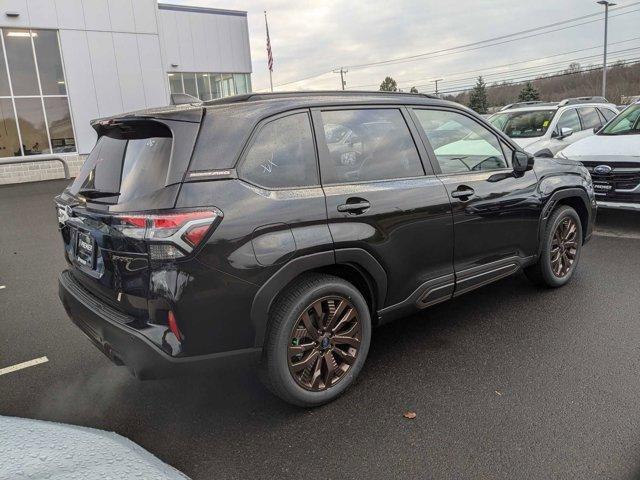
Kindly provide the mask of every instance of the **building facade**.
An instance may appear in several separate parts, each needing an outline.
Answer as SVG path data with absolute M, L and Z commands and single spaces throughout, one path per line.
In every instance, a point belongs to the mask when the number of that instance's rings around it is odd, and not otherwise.
M 159 4 L 154 0 L 0 0 L 0 159 L 59 155 L 65 157 L 74 175 L 95 143 L 96 135 L 90 125 L 90 120 L 130 111 L 167 105 L 172 92 L 188 93 L 205 100 L 251 91 L 251 61 L 246 12 Z M 0 165 L 0 184 L 42 180 L 64 177 L 60 162 L 43 161 L 39 163 Z

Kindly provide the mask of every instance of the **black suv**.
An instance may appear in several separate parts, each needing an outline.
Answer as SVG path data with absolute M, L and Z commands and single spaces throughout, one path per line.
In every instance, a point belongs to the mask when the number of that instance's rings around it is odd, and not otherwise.
M 396 93 L 312 92 L 308 93 L 251 94 L 203 103 L 145 111 L 92 122 L 99 139 L 74 183 L 55 199 L 69 269 L 59 275 L 60 298 L 73 321 L 114 363 L 127 365 L 139 378 L 157 378 L 228 359 L 253 358 L 260 362 L 267 386 L 286 401 L 303 406 L 319 405 L 337 397 L 352 383 L 365 362 L 372 334 L 372 327 L 457 296 L 523 269 L 529 278 L 548 287 L 562 286 L 573 276 L 583 244 L 592 236 L 596 206 L 589 172 L 575 161 L 532 157 L 521 151 L 510 139 L 467 108 L 429 96 Z

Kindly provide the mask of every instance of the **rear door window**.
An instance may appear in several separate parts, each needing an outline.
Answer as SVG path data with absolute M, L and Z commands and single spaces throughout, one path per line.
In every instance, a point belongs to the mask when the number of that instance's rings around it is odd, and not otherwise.
M 578 115 L 575 109 L 572 108 L 563 112 L 559 119 L 557 126 L 557 132 L 560 133 L 562 128 L 569 128 L 576 132 L 580 131 L 582 128 Z
M 321 167 L 322 180 L 324 184 L 363 182 L 420 176 L 424 173 L 417 149 L 408 127 L 400 110 L 396 109 L 351 109 L 322 111 L 321 114 L 328 153 L 322 160 Z
M 317 163 L 309 116 L 307 113 L 296 113 L 269 122 L 260 129 L 239 168 L 239 177 L 253 184 L 270 189 L 305 187 L 319 185 Z
M 602 124 L 599 116 L 595 108 L 596 107 L 582 107 L 578 109 L 584 130 L 591 129 L 597 127 L 599 128 Z
M 600 108 L 598 109 L 605 119 L 607 123 L 609 121 L 616 116 L 616 113 L 615 113 L 611 110 L 607 108 Z

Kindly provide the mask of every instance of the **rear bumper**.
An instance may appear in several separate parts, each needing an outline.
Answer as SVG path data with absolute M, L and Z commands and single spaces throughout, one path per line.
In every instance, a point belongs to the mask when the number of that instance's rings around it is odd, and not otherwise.
M 598 208 L 608 209 L 612 209 L 634 211 L 640 211 L 640 203 L 615 202 L 613 201 L 597 201 Z
M 261 352 L 260 348 L 244 349 L 199 356 L 185 357 L 173 357 L 162 350 L 140 331 L 126 325 L 126 317 L 92 295 L 81 287 L 73 278 L 69 271 L 63 271 L 59 277 L 59 296 L 70 318 L 91 341 L 100 350 L 117 365 L 126 365 L 139 379 L 161 378 L 185 374 L 201 372 L 242 362 L 258 362 Z

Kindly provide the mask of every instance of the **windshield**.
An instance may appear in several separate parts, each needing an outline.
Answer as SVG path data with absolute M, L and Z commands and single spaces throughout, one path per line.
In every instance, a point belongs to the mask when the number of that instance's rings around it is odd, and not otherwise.
M 106 136 L 102 136 L 85 162 L 81 171 L 70 188 L 70 193 L 83 195 L 87 198 L 98 199 L 104 203 L 124 203 L 136 198 L 151 194 L 165 186 L 171 152 L 172 142 L 172 137 L 156 137 L 133 139 L 119 139 Z
M 640 103 L 627 108 L 606 126 L 599 134 L 602 135 L 619 135 L 640 134 Z
M 555 114 L 555 109 L 547 110 L 523 111 L 518 111 L 498 113 L 489 118 L 489 122 L 495 127 L 502 131 L 511 138 L 526 138 L 539 137 L 545 134 Z

